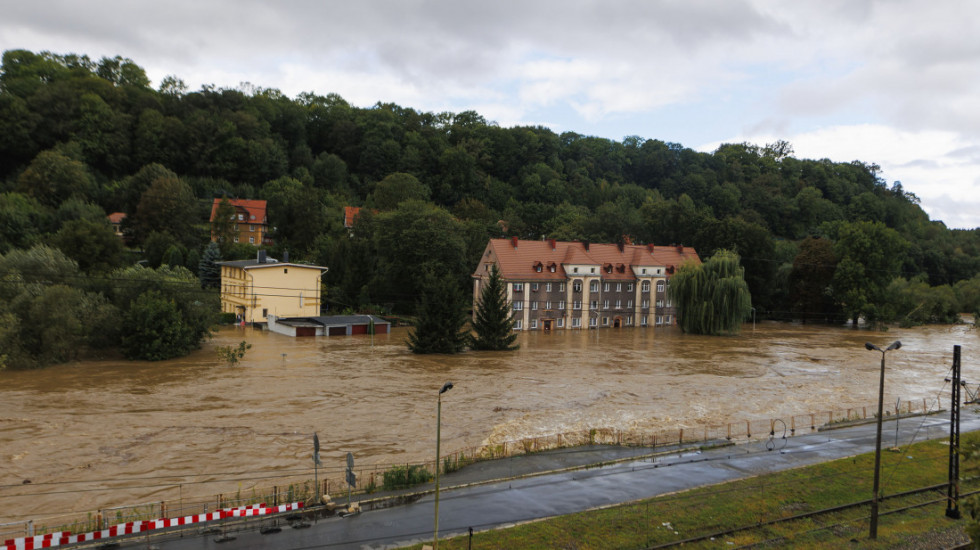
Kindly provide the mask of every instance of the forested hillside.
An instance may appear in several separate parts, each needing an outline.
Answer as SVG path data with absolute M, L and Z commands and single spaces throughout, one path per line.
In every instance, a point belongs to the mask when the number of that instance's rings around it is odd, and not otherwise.
M 150 267 L 183 265 L 195 272 L 208 239 L 207 220 L 214 197 L 267 199 L 275 244 L 272 253 L 329 266 L 327 299 L 332 308 L 412 310 L 422 270 L 453 273 L 464 286 L 488 238 L 501 236 L 694 245 L 704 259 L 723 247 L 740 254 L 758 316 L 831 320 L 857 317 L 906 323 L 947 321 L 958 311 L 975 311 L 980 294 L 980 232 L 948 229 L 922 212 L 915 196 L 880 179 L 873 162 L 797 159 L 790 144 L 727 144 L 705 154 L 668 141 L 632 136 L 617 141 L 536 127 L 501 127 L 475 113 L 427 113 L 388 103 L 358 109 L 336 95 L 301 94 L 292 99 L 273 89 L 243 84 L 237 89 L 204 88 L 192 92 L 174 75 L 153 90 L 143 69 L 133 61 L 13 50 L 3 53 L 0 81 L 0 254 L 46 244 L 78 263 L 79 280 L 111 273 L 145 258 Z M 126 212 L 129 251 L 118 245 L 104 217 L 114 211 Z M 344 205 L 365 206 L 353 232 L 341 226 Z M 254 255 L 248 244 L 222 249 L 225 259 Z M 637 132 L 656 134 L 656 128 L 636 128 Z

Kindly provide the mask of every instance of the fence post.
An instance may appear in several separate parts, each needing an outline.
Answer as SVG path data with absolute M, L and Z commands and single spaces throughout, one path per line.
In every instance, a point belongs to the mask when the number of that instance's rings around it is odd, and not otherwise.
M 166 505 L 164 501 L 161 501 L 160 504 L 161 516 L 163 519 L 167 519 L 167 516 Z
M 34 537 L 35 535 L 33 520 L 28 520 L 27 525 L 27 536 L 30 537 Z
M 795 416 L 791 416 L 791 429 L 790 427 L 791 436 L 794 435 L 795 435 Z
M 730 423 L 728 423 L 727 430 L 727 434 L 726 438 L 727 440 L 731 440 L 732 439 L 731 432 L 731 428 L 732 424 Z
M 747 437 L 747 438 L 751 438 L 751 430 L 750 423 L 747 419 L 746 421 Z
M 679 436 L 678 443 L 679 445 L 682 444 L 683 440 L 683 428 L 679 429 Z
M 865 407 L 862 407 L 863 413 L 863 418 L 866 419 L 867 419 L 866 405 Z

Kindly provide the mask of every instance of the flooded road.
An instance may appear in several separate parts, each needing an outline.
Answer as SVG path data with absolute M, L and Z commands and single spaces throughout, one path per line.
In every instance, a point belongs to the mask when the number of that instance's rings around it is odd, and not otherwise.
M 0 523 L 71 512 L 175 498 L 178 482 L 182 496 L 208 496 L 279 474 L 295 478 L 311 472 L 312 433 L 318 431 L 324 468 L 340 469 L 347 451 L 353 452 L 359 465 L 428 461 L 433 453 L 437 391 L 447 379 L 456 387 L 443 395 L 442 448 L 445 452 L 483 444 L 592 428 L 657 431 L 876 404 L 880 354 L 863 349 L 865 340 L 884 346 L 899 339 L 903 349 L 888 353 L 885 402 L 926 398 L 932 407 L 941 390 L 946 408 L 953 344 L 963 345 L 963 378 L 979 381 L 977 334 L 969 324 L 871 332 L 836 328 L 764 323 L 746 326 L 739 337 L 690 337 L 673 328 L 521 333 L 517 352 L 467 353 L 456 356 L 416 356 L 406 350 L 404 328 L 373 339 L 368 336 L 296 339 L 251 329 L 226 328 L 200 350 L 182 359 L 154 363 L 119 361 L 86 362 L 24 372 L 0 372 Z M 231 367 L 217 360 L 214 346 L 235 344 L 244 339 L 254 345 L 240 364 Z

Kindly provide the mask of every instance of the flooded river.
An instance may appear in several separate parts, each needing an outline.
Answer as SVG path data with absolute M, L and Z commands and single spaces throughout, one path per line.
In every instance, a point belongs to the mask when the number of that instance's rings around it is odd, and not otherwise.
M 406 351 L 404 328 L 371 340 L 369 336 L 296 339 L 251 329 L 226 328 L 200 350 L 185 358 L 155 363 L 118 361 L 86 362 L 27 372 L 0 372 L 0 523 L 98 508 L 176 498 L 174 486 L 181 482 L 182 497 L 230 491 L 243 480 L 282 473 L 300 477 L 311 469 L 312 433 L 318 431 L 324 468 L 341 468 L 346 452 L 353 452 L 359 465 L 429 460 L 433 454 L 437 391 L 445 381 L 453 381 L 456 388 L 443 395 L 442 448 L 447 451 L 525 437 L 592 428 L 656 430 L 757 419 L 876 404 L 880 354 L 862 348 L 867 339 L 882 346 L 900 338 L 903 349 L 889 353 L 885 403 L 894 403 L 896 398 L 935 401 L 951 365 L 953 344 L 962 344 L 964 379 L 979 379 L 977 332 L 966 324 L 871 333 L 838 328 L 762 323 L 746 326 L 739 337 L 713 338 L 685 335 L 673 328 L 521 333 L 518 352 L 468 353 L 457 356 L 417 356 Z M 235 344 L 244 339 L 253 345 L 241 364 L 231 367 L 217 360 L 214 346 Z

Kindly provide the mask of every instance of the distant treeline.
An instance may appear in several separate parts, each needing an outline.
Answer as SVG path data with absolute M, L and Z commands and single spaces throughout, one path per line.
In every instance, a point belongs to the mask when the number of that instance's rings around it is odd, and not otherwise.
M 45 244 L 61 249 L 87 273 L 104 273 L 145 258 L 150 266 L 183 265 L 194 271 L 209 237 L 207 222 L 213 197 L 266 198 L 275 244 L 271 252 L 328 266 L 326 298 L 333 308 L 412 311 L 422 270 L 453 273 L 464 287 L 489 237 L 501 237 L 693 245 L 705 259 L 721 248 L 739 253 L 758 316 L 835 321 L 857 317 L 886 322 L 943 322 L 977 308 L 980 283 L 980 232 L 949 229 L 925 215 L 914 195 L 882 180 L 874 163 L 797 159 L 789 143 L 723 145 L 711 154 L 694 151 L 679 144 L 633 136 L 617 141 L 536 127 L 501 127 L 474 112 L 430 113 L 387 103 L 358 109 L 335 94 L 286 97 L 277 90 L 243 83 L 237 90 L 205 86 L 193 92 L 176 76 L 170 76 L 154 91 L 143 69 L 131 60 L 10 50 L 3 53 L 0 87 L 0 253 Z M 112 245 L 105 214 L 127 212 L 128 250 Z M 352 232 L 342 226 L 342 206 L 364 206 Z M 252 256 L 254 248 L 228 243 L 221 248 L 225 259 Z

